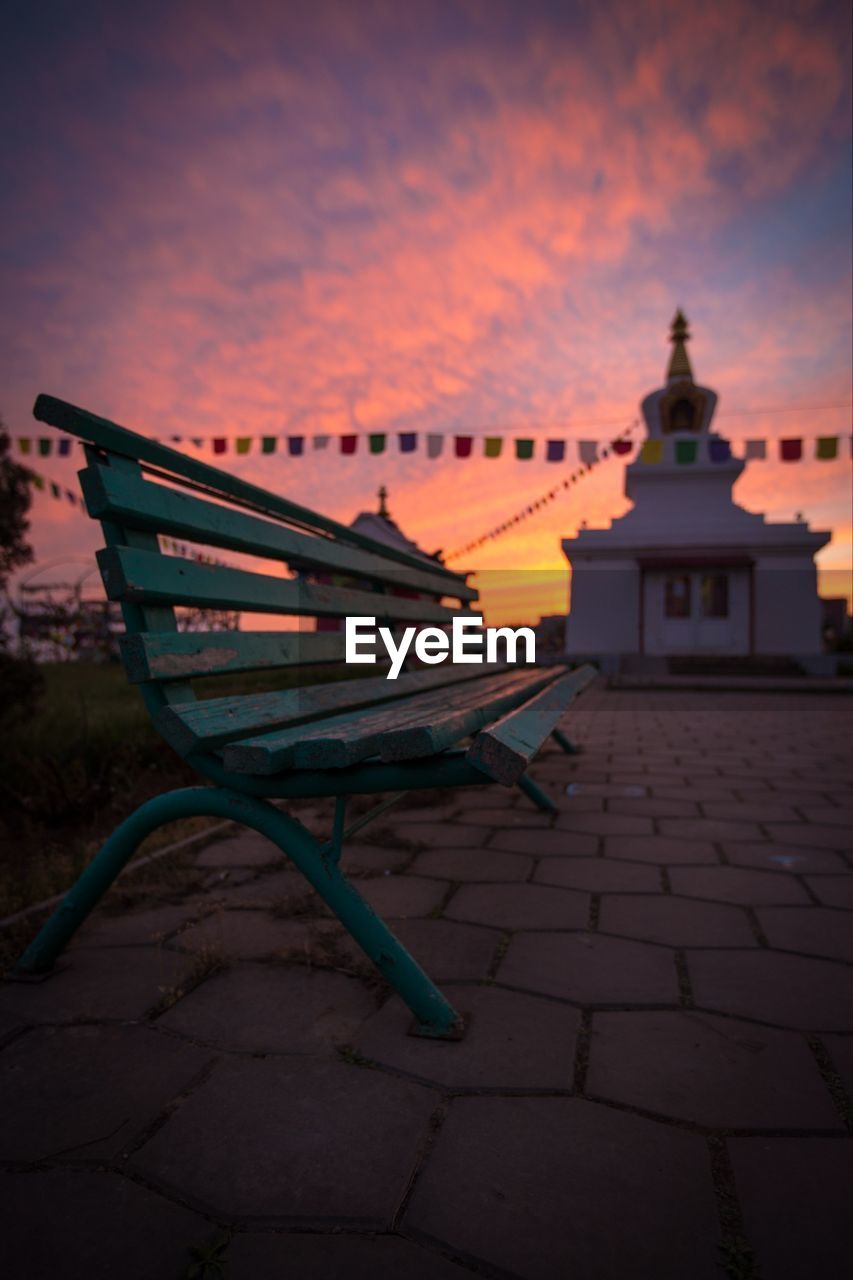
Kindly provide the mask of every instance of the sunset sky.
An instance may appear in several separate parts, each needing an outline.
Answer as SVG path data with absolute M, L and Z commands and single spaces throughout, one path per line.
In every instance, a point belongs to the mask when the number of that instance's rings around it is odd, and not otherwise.
M 850 434 L 851 393 L 850 25 L 848 3 L 722 0 L 703 6 L 659 0 L 578 4 L 522 0 L 357 2 L 33 3 L 8 2 L 4 18 L 0 411 L 12 436 L 48 433 L 30 418 L 35 394 L 46 391 L 150 434 L 219 435 L 420 431 L 607 440 L 637 414 L 639 400 L 664 379 L 668 328 L 676 304 L 690 316 L 695 377 L 720 393 L 717 429 L 731 438 Z M 227 458 L 234 471 L 345 521 L 374 506 L 379 483 L 388 486 L 391 514 L 426 550 L 463 545 L 537 497 L 572 469 L 536 460 L 399 456 L 394 438 L 386 455 Z M 841 462 L 751 463 L 735 492 L 743 506 L 786 521 L 798 511 L 834 538 L 819 558 L 827 594 L 845 592 L 851 556 L 851 452 L 845 438 Z M 560 571 L 544 609 L 559 608 L 566 592 L 560 538 L 624 512 L 622 461 L 610 459 L 562 499 L 454 567 Z M 100 534 L 70 506 L 36 495 L 31 537 L 39 558 L 92 553 Z M 73 464 L 54 458 L 39 463 L 43 475 L 77 489 Z

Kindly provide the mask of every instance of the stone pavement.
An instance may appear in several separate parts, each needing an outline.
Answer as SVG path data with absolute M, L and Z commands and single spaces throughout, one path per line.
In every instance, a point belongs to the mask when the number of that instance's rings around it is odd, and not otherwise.
M 167 889 L 130 912 L 98 911 L 70 953 L 71 965 L 43 984 L 0 987 L 0 1136 L 3 1273 L 11 1280 L 203 1276 L 462 1280 L 466 1275 L 529 1280 L 702 1280 L 713 1277 L 812 1280 L 851 1274 L 853 1224 L 853 699 L 806 695 L 591 690 L 563 726 L 584 748 L 575 758 L 548 748 L 531 771 L 561 808 L 553 823 L 502 787 L 415 795 L 363 832 L 344 857 L 360 888 L 459 1007 L 473 1016 L 464 1043 L 435 1043 L 406 1036 L 409 1018 L 303 882 L 260 837 L 240 831 L 197 854 L 198 885 L 181 899 Z M 318 832 L 328 824 L 329 807 L 303 804 L 299 816 Z

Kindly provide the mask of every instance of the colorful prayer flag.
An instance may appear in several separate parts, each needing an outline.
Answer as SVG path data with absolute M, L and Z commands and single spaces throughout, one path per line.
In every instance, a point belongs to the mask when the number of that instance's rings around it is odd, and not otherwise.
M 273 436 L 263 436 L 261 439 L 261 450 L 262 454 L 272 454 L 276 452 L 277 444 L 277 437 Z
M 214 438 L 212 441 L 213 449 L 213 453 L 220 455 L 225 453 L 227 448 L 227 442 L 225 438 Z
M 697 446 L 698 442 L 695 440 L 677 440 L 675 443 L 675 461 L 679 464 L 690 464 L 695 463 L 697 455 Z
M 484 443 L 484 456 L 491 459 L 497 458 L 501 455 L 503 440 L 501 437 L 486 437 Z
M 70 438 L 64 437 L 57 442 L 57 451 L 58 455 L 64 457 L 70 455 L 72 442 Z
M 399 449 L 401 453 L 406 453 L 415 452 L 417 445 L 417 433 L 413 432 L 398 433 L 398 437 Z
M 43 491 L 45 487 L 45 483 L 44 478 L 37 474 L 33 473 L 31 477 L 34 487 Z
M 641 461 L 648 464 L 656 464 L 661 462 L 663 450 L 663 441 L 659 439 L 649 439 L 644 442 L 641 449 L 640 456 Z
M 802 457 L 802 445 L 803 443 L 801 438 L 788 438 L 779 440 L 780 452 L 780 459 L 785 462 L 799 461 Z
M 59 486 L 53 482 L 50 482 L 50 486 L 51 496 L 56 499 L 59 499 L 61 496 L 61 492 Z
M 304 436 L 300 435 L 296 435 L 287 437 L 288 449 L 289 456 L 302 456 L 304 451 Z
M 838 437 L 818 437 L 816 444 L 815 458 L 822 460 L 830 460 L 838 457 Z
M 313 437 L 313 448 L 317 450 L 327 449 L 331 437 L 327 434 L 320 434 Z
M 628 455 L 633 449 L 633 442 L 630 440 L 625 440 L 617 439 L 612 442 L 612 448 L 614 453 L 618 455 Z
M 716 439 L 710 439 L 708 442 L 708 456 L 711 461 L 717 463 L 722 463 L 731 459 L 731 447 L 728 440 Z
M 235 445 L 236 453 L 242 455 L 248 454 L 250 452 L 251 444 L 251 437 L 241 437 L 236 439 Z
M 459 458 L 467 458 L 471 456 L 473 441 L 472 436 L 464 436 L 458 435 L 454 437 L 455 445 L 455 455 Z
M 436 459 L 441 455 L 444 443 L 444 439 L 443 435 L 437 434 L 429 434 L 427 437 L 427 456 L 431 459 Z
M 351 455 L 355 454 L 357 446 L 357 436 L 353 434 L 349 434 L 340 436 L 340 450 L 341 454 Z
M 385 450 L 387 437 L 385 433 L 371 433 L 368 438 L 369 446 L 369 452 L 372 454 L 382 454 Z
M 597 441 L 581 440 L 578 444 L 578 454 L 580 462 L 589 465 L 597 461 Z
M 517 460 L 529 460 L 533 457 L 534 451 L 534 441 L 531 439 L 519 439 L 515 440 L 515 452 Z
M 21 453 L 26 455 L 30 453 L 31 446 L 31 442 L 29 438 L 22 437 L 18 439 L 19 449 Z
M 38 452 L 40 456 L 49 456 L 51 452 L 51 448 L 52 442 L 50 438 L 39 438 L 38 443 Z
M 562 440 L 548 440 L 546 444 L 546 460 L 550 462 L 563 462 L 565 454 L 565 442 Z
M 766 441 L 762 439 L 749 439 L 745 443 L 744 455 L 745 459 L 762 460 L 766 459 Z

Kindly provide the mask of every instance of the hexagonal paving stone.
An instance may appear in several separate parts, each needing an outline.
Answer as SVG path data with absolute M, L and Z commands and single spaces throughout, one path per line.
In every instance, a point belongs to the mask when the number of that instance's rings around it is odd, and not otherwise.
M 185 1275 L 192 1258 L 189 1247 L 207 1242 L 216 1233 L 207 1220 L 118 1174 L 91 1170 L 58 1168 L 3 1176 L 3 1264 L 9 1280 L 41 1280 L 48 1277 L 61 1277 L 65 1280 L 114 1280 L 118 1277 L 175 1280 Z
M 399 876 L 386 876 L 361 880 L 353 883 L 361 895 L 380 916 L 387 920 L 402 918 L 427 916 L 441 905 L 448 888 L 447 883 L 406 874 Z
M 656 867 L 601 857 L 595 858 L 552 858 L 541 860 L 533 879 L 535 883 L 550 884 L 598 893 L 619 891 L 628 892 L 652 892 L 661 890 L 660 872 Z
M 758 911 L 758 918 L 771 947 L 815 955 L 837 960 L 853 961 L 853 917 L 849 912 L 823 907 L 809 906 L 805 907 L 779 908 L 766 907 Z
M 791 1138 L 730 1138 L 728 1146 L 748 1238 L 755 1250 L 761 1274 L 769 1280 L 798 1280 L 839 1277 L 849 1274 L 853 1234 L 851 1230 L 850 1191 L 853 1181 L 853 1143 L 813 1137 Z
M 719 859 L 712 844 L 707 841 L 678 839 L 655 835 L 643 837 L 609 836 L 604 840 L 604 854 L 608 857 L 654 863 L 662 865 L 693 864 L 719 865 Z
M 159 947 L 123 947 L 119 948 L 77 949 L 68 955 L 68 964 L 40 983 L 5 983 L 0 986 L 0 1008 L 19 1016 L 29 1023 L 50 1022 L 63 1023 L 88 1019 L 107 1020 L 138 1020 L 159 1003 L 167 989 L 179 986 L 191 963 L 187 957 Z
M 806 882 L 811 890 L 820 901 L 826 905 L 841 908 L 853 908 L 853 873 L 849 872 L 841 875 L 815 875 L 805 877 Z
M 72 941 L 72 947 L 147 945 L 158 943 L 171 934 L 193 915 L 193 909 L 187 904 L 167 904 L 146 910 L 122 912 L 118 914 L 95 913 L 78 932 Z
M 575 1042 L 579 1019 L 578 1011 L 529 995 L 505 991 L 496 988 L 453 985 L 446 988 L 444 993 L 460 1013 L 472 1015 L 462 1042 L 449 1042 L 407 1035 L 413 1016 L 397 997 L 392 997 L 360 1031 L 356 1046 L 364 1056 L 428 1082 L 455 1088 L 571 1089 Z
M 572 832 L 584 832 L 602 836 L 651 836 L 654 831 L 652 820 L 647 817 L 610 812 L 600 813 L 576 813 L 569 810 L 558 816 L 555 826 L 558 830 Z
M 344 846 L 341 858 L 341 867 L 345 874 L 362 872 L 381 873 L 390 873 L 399 872 L 410 863 L 414 855 L 411 849 L 400 846 L 392 846 L 352 843 Z
M 666 895 L 653 896 L 635 895 L 606 895 L 602 900 L 598 927 L 602 932 L 679 947 L 701 946 L 742 947 L 755 941 L 748 921 L 743 911 L 736 907 L 711 903 L 697 902 Z
M 659 824 L 661 835 L 687 840 L 695 839 L 715 842 L 724 841 L 757 840 L 762 834 L 759 825 L 756 823 L 704 818 L 688 819 L 662 819 Z
M 270 1059 L 230 1058 L 222 1059 L 209 1079 L 194 1092 L 133 1158 L 133 1163 L 148 1177 L 232 1220 L 270 1219 L 307 1225 L 331 1219 L 373 1230 L 386 1228 L 415 1166 L 438 1097 L 433 1091 L 374 1070 L 310 1057 Z
M 717 1279 L 718 1226 L 705 1143 L 700 1137 L 574 1098 L 469 1098 L 455 1100 L 415 1191 L 404 1222 L 408 1227 L 524 1280 L 547 1280 L 574 1275 L 589 1280 L 608 1280 L 625 1275 L 626 1258 L 633 1277 Z
M 362 1023 L 376 1009 L 372 997 L 358 980 L 336 973 L 280 964 L 244 964 L 211 977 L 181 1000 L 159 1019 L 159 1024 L 188 1037 L 226 1049 L 263 1053 L 303 1054 L 327 1051 L 335 1044 L 349 1041 Z
M 526 881 L 533 866 L 532 858 L 495 849 L 470 849 L 446 849 L 425 851 L 417 855 L 411 869 L 413 873 L 452 881 L 491 882 Z
M 796 873 L 815 872 L 840 872 L 847 869 L 840 855 L 829 850 L 811 849 L 802 845 L 784 845 L 767 841 L 759 843 L 750 842 L 726 844 L 722 846 L 727 859 L 730 864 Z
M 291 1276 L 303 1280 L 328 1280 L 344 1276 L 349 1280 L 470 1280 L 471 1272 L 440 1255 L 437 1250 L 392 1236 L 290 1233 L 241 1233 L 232 1238 L 228 1255 L 228 1280 L 262 1280 L 266 1278 Z
M 210 868 L 237 867 L 257 867 L 281 861 L 283 856 L 278 846 L 258 833 L 247 831 L 243 831 L 208 846 L 196 857 L 196 866 Z
M 289 927 L 293 921 L 274 917 L 260 910 L 217 910 L 198 923 L 181 932 L 170 942 L 172 946 L 188 952 L 211 949 L 224 957 L 243 959 L 255 959 L 279 953 L 286 949 L 292 938 Z
M 500 932 L 483 926 L 458 923 L 444 919 L 398 920 L 394 922 L 392 931 L 434 981 L 456 980 L 461 981 L 481 980 L 485 978 L 501 937 Z
M 602 1013 L 594 1015 L 586 1089 L 590 1096 L 633 1105 L 653 1113 L 713 1127 L 748 1128 L 838 1128 L 843 1126 L 807 1045 L 800 1035 L 692 1011 L 645 1011 Z
M 499 830 L 488 842 L 487 849 L 501 849 L 537 858 L 555 856 L 596 856 L 600 842 L 597 836 L 587 833 L 565 832 L 554 830 L 529 831 L 517 830 Z
M 445 917 L 507 929 L 539 928 L 544 929 L 562 929 L 581 928 L 586 925 L 589 908 L 589 895 L 565 889 L 528 884 L 513 885 L 465 885 L 456 891 L 445 910 Z
M 492 809 L 476 808 L 461 812 L 458 819 L 460 823 L 504 829 L 525 829 L 536 830 L 550 827 L 552 819 L 550 815 L 536 809 L 529 803 L 523 808 L 496 807 Z
M 497 974 L 498 982 L 573 1000 L 581 1004 L 678 1003 L 678 983 L 673 954 L 664 948 L 585 932 L 566 934 L 521 933 L 513 936 Z
M 771 839 L 781 844 L 801 846 L 808 848 L 822 848 L 847 853 L 853 852 L 853 834 L 846 826 L 832 825 L 783 823 L 766 825 Z
M 678 895 L 744 905 L 808 903 L 808 897 L 801 885 L 787 875 L 776 872 L 752 870 L 728 866 L 712 867 L 673 867 L 669 873 L 672 892 Z
M 324 904 L 309 882 L 298 870 L 287 868 L 283 870 L 262 875 L 237 887 L 225 889 L 217 895 L 218 899 L 227 906 L 248 906 L 269 907 L 280 904 L 285 910 L 289 905 L 296 906 L 308 902 L 319 910 L 324 909 Z
M 485 829 L 471 825 L 464 826 L 456 822 L 443 824 L 439 822 L 422 821 L 418 823 L 407 824 L 400 827 L 400 832 L 411 844 L 425 848 L 442 847 L 478 847 L 482 845 L 488 833 Z
M 757 948 L 750 951 L 690 951 L 687 956 L 687 964 L 695 1000 L 699 1006 L 782 1026 L 806 1030 L 853 1031 L 853 988 L 849 967 L 829 961 L 788 955 Z
M 0 1055 L 0 1094 L 5 1102 L 0 1140 L 0 1159 L 41 1161 L 60 1154 L 88 1158 L 117 1157 L 146 1124 L 150 1123 L 170 1100 L 185 1089 L 211 1059 L 210 1052 L 161 1037 L 150 1028 L 81 1026 L 37 1029 L 21 1037 Z

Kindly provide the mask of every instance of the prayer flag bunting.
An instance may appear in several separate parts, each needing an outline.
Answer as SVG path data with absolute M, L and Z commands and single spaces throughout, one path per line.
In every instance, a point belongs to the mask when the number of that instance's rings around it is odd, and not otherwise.
M 45 482 L 42 476 L 33 473 L 31 478 L 34 486 L 38 489 L 43 491 L 45 487 Z
M 563 462 L 565 454 L 565 442 L 562 440 L 548 440 L 546 446 L 546 460 L 550 462 Z
M 304 436 L 300 435 L 288 436 L 288 454 L 295 457 L 303 455 L 304 449 Z
M 816 444 L 815 458 L 822 460 L 830 460 L 836 458 L 838 454 L 838 437 L 818 437 Z
M 456 435 L 455 438 L 455 455 L 460 458 L 467 458 L 471 456 L 473 442 L 473 438 L 469 436 Z
M 534 451 L 534 441 L 531 439 L 525 439 L 517 438 L 515 442 L 516 460 L 529 460 L 533 457 Z
M 431 459 L 436 459 L 441 455 L 444 443 L 444 437 L 439 434 L 431 434 L 427 436 L 427 456 Z
M 26 455 L 30 453 L 31 443 L 30 438 L 21 437 L 18 442 L 19 444 L 19 449 L 21 453 Z
M 313 448 L 316 450 L 322 450 L 327 448 L 331 437 L 327 434 L 321 434 L 313 437 Z
M 766 458 L 766 441 L 762 439 L 750 439 L 745 442 L 744 459 L 763 460 Z
M 417 433 L 413 432 L 398 433 L 399 449 L 401 453 L 406 453 L 415 452 L 417 445 Z
M 277 444 L 277 438 L 274 436 L 262 436 L 261 449 L 262 454 L 273 454 L 276 452 Z
M 59 486 L 53 482 L 50 482 L 50 488 L 52 496 L 57 499 L 61 497 L 61 492 Z
M 227 447 L 227 441 L 223 438 L 214 438 L 212 442 L 213 446 L 213 453 L 218 455 L 225 454 Z
M 369 444 L 369 452 L 372 454 L 380 454 L 385 451 L 386 443 L 386 433 L 371 433 L 368 438 Z
M 656 464 L 661 462 L 663 449 L 663 442 L 659 439 L 649 439 L 643 443 L 640 455 L 641 461 L 648 464 Z
M 578 455 L 581 462 L 588 465 L 597 462 L 597 441 L 580 440 L 578 446 Z
M 633 451 L 633 442 L 629 440 L 615 440 L 612 445 L 613 452 L 618 455 L 626 455 Z
M 711 461 L 717 463 L 722 463 L 731 459 L 731 449 L 729 441 L 720 439 L 712 439 L 708 441 L 708 455 Z
M 357 436 L 352 434 L 340 436 L 340 453 L 348 455 L 355 454 L 357 446 Z
M 690 464 L 695 463 L 697 455 L 697 440 L 677 440 L 675 443 L 675 459 L 677 464 Z
M 40 456 L 49 456 L 51 453 L 52 442 L 50 438 L 40 438 L 38 441 L 38 451 Z
M 250 453 L 251 443 L 251 437 L 241 437 L 236 439 L 235 446 L 237 454 L 244 455 Z
M 484 443 L 484 456 L 491 459 L 500 457 L 502 451 L 503 441 L 502 437 L 486 437 Z
M 803 443 L 801 438 L 780 439 L 780 459 L 785 462 L 799 461 L 802 457 L 802 445 Z
M 57 450 L 59 456 L 65 457 L 70 455 L 72 442 L 70 438 L 64 437 L 58 441 Z

